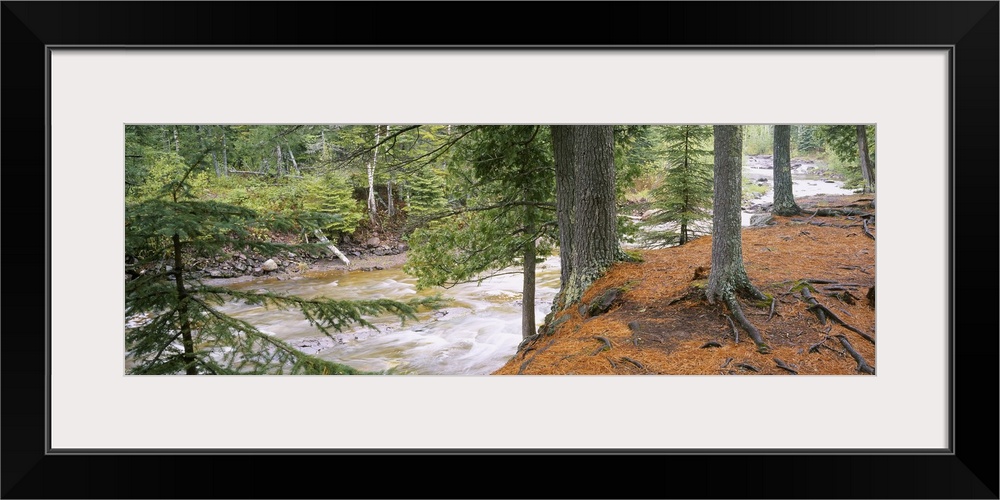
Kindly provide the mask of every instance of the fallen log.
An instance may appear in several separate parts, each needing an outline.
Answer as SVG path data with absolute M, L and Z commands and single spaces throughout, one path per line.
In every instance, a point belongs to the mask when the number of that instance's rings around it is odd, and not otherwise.
M 317 237 L 321 243 L 328 244 L 327 248 L 335 255 L 346 265 L 350 265 L 350 261 L 336 246 L 329 242 L 328 238 L 324 235 L 320 229 L 316 229 L 314 233 Z

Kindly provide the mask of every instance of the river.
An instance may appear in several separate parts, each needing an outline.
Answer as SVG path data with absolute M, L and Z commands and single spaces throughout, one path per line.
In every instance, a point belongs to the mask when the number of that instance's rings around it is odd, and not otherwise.
M 367 271 L 337 270 L 307 273 L 282 281 L 272 278 L 259 279 L 230 285 L 235 288 L 250 290 L 262 289 L 310 298 L 323 296 L 334 299 L 368 299 L 383 298 L 405 300 L 418 296 L 440 294 L 448 301 L 443 309 L 418 313 L 418 318 L 401 324 L 394 316 L 373 319 L 379 330 L 361 328 L 326 336 L 314 328 L 299 313 L 233 303 L 223 306 L 222 311 L 256 325 L 263 331 L 281 338 L 307 353 L 362 370 L 397 374 L 486 375 L 501 367 L 514 353 L 521 340 L 520 320 L 521 274 L 512 274 L 493 277 L 482 282 L 459 285 L 451 288 L 417 291 L 415 278 L 398 269 Z M 539 264 L 537 273 L 536 320 L 539 327 L 550 308 L 559 286 L 559 257 L 549 257 Z M 810 177 L 806 168 L 793 170 L 793 192 L 796 197 L 824 194 L 853 194 L 839 182 Z M 772 169 L 744 167 L 744 176 L 773 187 Z M 774 192 L 769 191 L 753 201 L 751 205 L 772 204 Z M 752 212 L 743 211 L 743 224 L 748 226 Z
M 220 308 L 223 312 L 252 323 L 265 332 L 277 336 L 307 353 L 362 370 L 400 374 L 485 375 L 501 367 L 514 354 L 521 339 L 521 298 L 522 276 L 518 274 L 495 276 L 480 283 L 461 284 L 447 289 L 438 288 L 417 292 L 415 279 L 397 268 L 367 272 L 339 270 L 310 273 L 287 280 L 263 279 L 234 284 L 233 288 L 248 290 L 262 289 L 309 298 L 321 297 L 349 300 L 385 298 L 405 301 L 414 297 L 438 294 L 448 300 L 442 309 L 418 313 L 418 318 L 401 324 L 397 317 L 379 317 L 372 321 L 379 329 L 361 328 L 335 334 L 331 338 L 318 331 L 298 313 L 232 303 Z M 536 323 L 540 326 L 559 288 L 559 257 L 549 257 L 538 264 L 536 280 Z

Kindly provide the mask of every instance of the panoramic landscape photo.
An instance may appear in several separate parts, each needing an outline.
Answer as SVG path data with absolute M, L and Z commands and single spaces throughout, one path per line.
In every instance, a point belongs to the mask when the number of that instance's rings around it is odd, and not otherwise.
M 124 373 L 131 375 L 861 375 L 875 375 L 876 126 L 869 124 L 472 125 L 464 124 L 164 124 L 125 126 Z

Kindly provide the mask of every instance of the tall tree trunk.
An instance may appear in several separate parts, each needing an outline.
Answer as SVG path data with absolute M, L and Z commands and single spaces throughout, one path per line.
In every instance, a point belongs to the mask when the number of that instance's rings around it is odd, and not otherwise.
M 690 176 L 690 126 L 684 126 L 684 157 L 683 168 L 686 176 Z M 680 228 L 679 245 L 684 245 L 688 241 L 687 237 L 688 227 L 686 215 L 682 215 L 681 219 Z M 687 213 L 691 211 L 689 196 L 685 189 L 684 202 L 684 208 L 683 212 Z
M 277 174 L 280 178 L 280 176 L 284 175 L 284 168 L 282 158 L 282 151 L 280 145 L 276 145 L 276 166 Z
M 194 345 L 192 335 L 192 330 L 188 311 L 187 292 L 184 284 L 183 273 L 182 247 L 179 236 L 176 232 L 172 237 L 174 253 L 174 268 L 176 288 L 178 296 L 178 306 L 177 311 L 180 322 L 181 335 L 184 351 L 183 359 L 186 366 L 186 375 L 198 375 L 195 360 Z
M 706 294 L 708 301 L 713 304 L 717 299 L 729 300 L 737 294 L 745 294 L 761 300 L 765 297 L 751 283 L 746 273 L 742 253 L 742 228 L 741 205 L 742 173 L 742 140 L 740 126 L 718 125 L 714 127 L 714 159 L 713 229 L 711 262 L 711 269 Z
M 175 147 L 175 150 L 178 155 L 180 154 L 180 144 L 178 131 L 176 127 L 177 126 L 173 127 L 173 135 Z
M 564 292 L 568 288 L 573 268 L 573 220 L 575 197 L 575 181 L 574 170 L 575 166 L 574 135 L 571 126 L 552 125 L 551 132 L 556 179 L 556 198 L 557 220 L 559 239 L 559 250 L 561 270 L 560 279 L 560 290 Z M 555 305 L 557 309 L 562 309 L 558 299 Z
M 570 284 L 565 297 L 565 304 L 569 305 L 579 300 L 594 281 L 600 277 L 611 265 L 621 257 L 617 228 L 613 125 L 587 125 L 583 126 L 571 126 L 574 134 L 575 180 L 575 193 L 573 231 L 573 258 Z
M 859 158 L 864 181 L 863 193 L 874 192 L 875 188 L 875 181 L 874 166 L 871 161 L 868 150 L 868 143 L 865 125 L 856 125 L 857 135 L 857 139 L 859 154 Z
M 286 150 L 287 152 L 297 175 L 302 175 L 298 165 L 291 148 L 286 142 Z
M 790 141 L 791 129 L 790 125 L 775 125 L 773 140 L 773 167 L 774 191 L 772 213 L 783 216 L 789 216 L 799 214 L 801 210 L 794 200 L 791 175 L 790 156 Z
M 225 130 L 223 130 L 222 140 L 223 152 L 222 150 L 223 158 L 223 168 L 224 176 L 228 176 L 229 170 L 228 165 L 227 144 L 226 139 Z
M 367 205 L 369 210 L 370 220 L 373 226 L 376 224 L 376 213 L 377 207 L 375 198 L 374 183 L 374 176 L 377 159 L 378 149 L 378 144 L 380 140 L 380 126 L 376 124 L 375 145 L 373 153 L 372 161 L 368 163 L 367 172 L 368 188 L 369 186 Z
M 390 218 L 395 215 L 395 210 L 393 198 L 393 193 L 392 188 L 393 182 L 391 177 L 386 183 L 387 193 L 387 213 Z
M 536 260 L 536 250 L 534 238 L 524 244 L 524 250 L 522 300 L 522 338 L 527 338 L 535 334 L 536 330 L 535 325 Z M 534 222 L 530 214 L 526 226 L 526 234 L 533 235 L 535 231 Z M 528 213 L 535 210 L 532 208 L 527 208 Z
M 387 193 L 387 213 L 390 218 L 394 216 L 395 210 L 393 201 L 392 184 L 393 178 L 391 170 L 389 173 L 389 178 L 386 183 Z M 386 125 L 386 135 L 388 138 L 390 129 L 390 125 Z

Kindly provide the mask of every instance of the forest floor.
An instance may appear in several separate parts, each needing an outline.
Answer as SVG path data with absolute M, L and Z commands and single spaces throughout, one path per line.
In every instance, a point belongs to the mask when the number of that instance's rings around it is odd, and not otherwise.
M 514 357 L 494 374 L 654 374 L 723 375 L 752 374 L 859 375 L 862 365 L 872 374 L 876 364 L 874 291 L 875 281 L 875 220 L 870 195 L 828 195 L 796 199 L 804 213 L 791 217 L 774 217 L 774 225 L 743 229 L 743 252 L 746 271 L 759 290 L 775 298 L 773 313 L 770 304 L 740 300 L 747 319 L 759 329 L 771 352 L 762 355 L 744 330 L 732 324 L 724 304 L 708 304 L 704 293 L 711 260 L 711 237 L 703 237 L 682 246 L 641 252 L 643 262 L 620 262 L 590 288 L 578 306 L 570 307 L 555 316 L 549 329 L 523 344 Z M 827 310 L 822 323 L 802 289 Z M 590 314 L 590 305 L 603 301 L 611 306 L 604 313 Z

